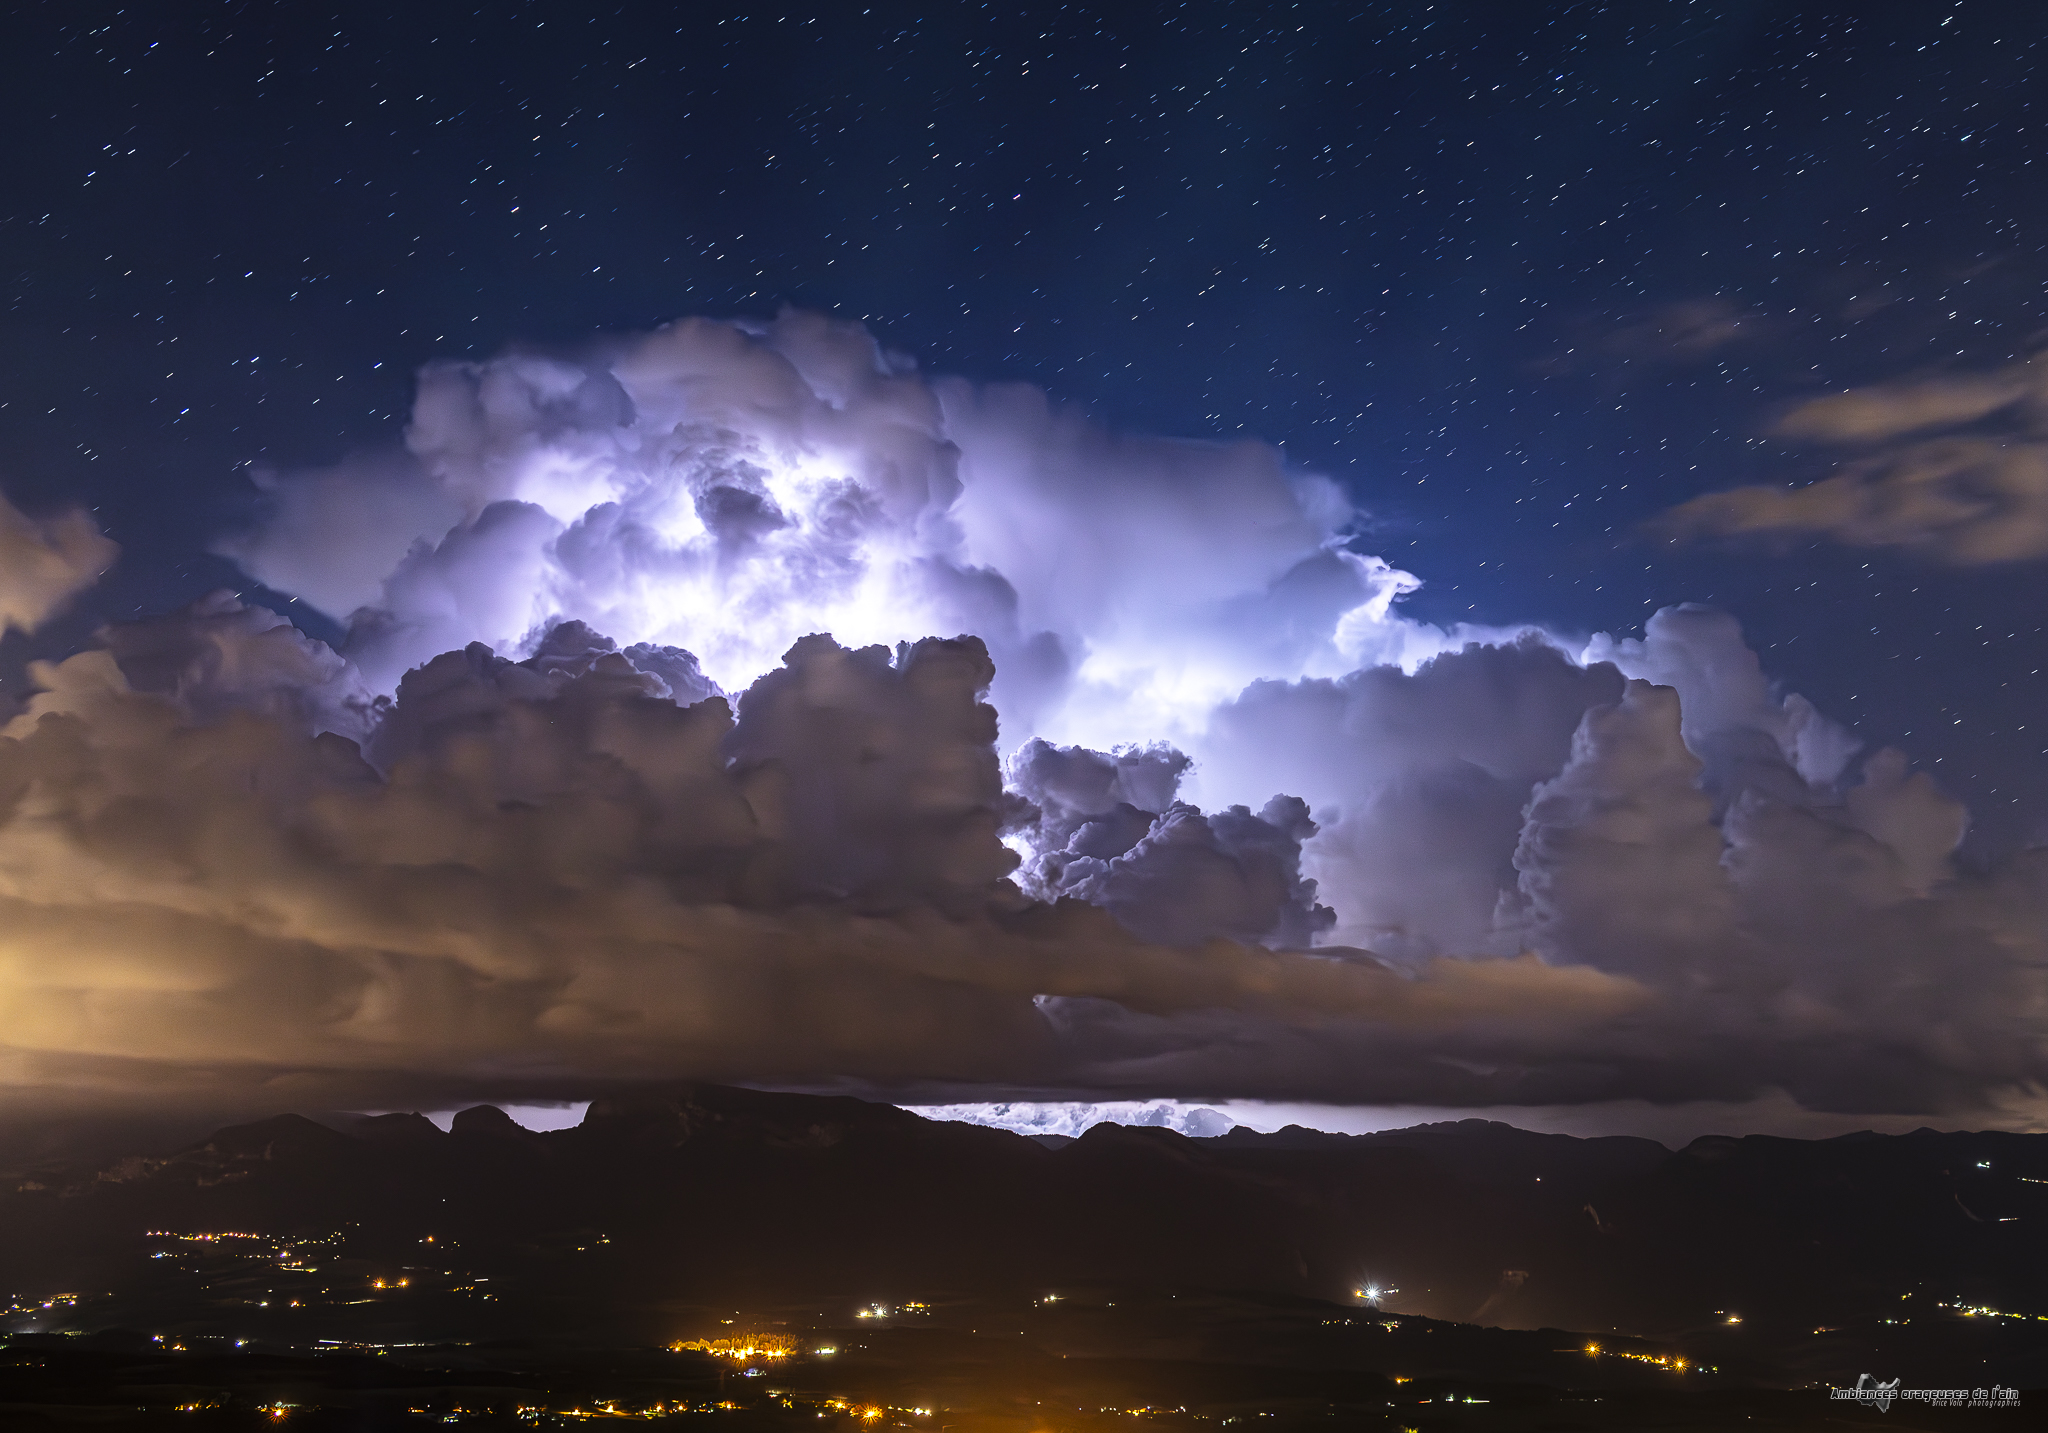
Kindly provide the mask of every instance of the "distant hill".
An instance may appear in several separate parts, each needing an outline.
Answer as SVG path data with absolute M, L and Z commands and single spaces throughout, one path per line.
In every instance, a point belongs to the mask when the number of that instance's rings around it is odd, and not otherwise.
M 350 1337 L 528 1335 L 540 1324 L 653 1343 L 674 1337 L 678 1308 L 812 1302 L 822 1311 L 947 1297 L 1026 1298 L 1061 1289 L 1221 1290 L 1319 1300 L 1354 1309 L 1369 1284 L 1384 1310 L 1499 1326 L 1744 1339 L 1745 1355 L 1804 1370 L 1850 1357 L 1826 1330 L 1948 1328 L 1956 1303 L 2029 1316 L 2006 1322 L 2037 1383 L 2047 1380 L 2048 1237 L 2048 1136 L 1922 1133 L 1809 1140 L 1704 1138 L 1677 1152 L 1638 1138 L 1575 1139 L 1474 1120 L 1352 1137 L 1292 1129 L 1194 1140 L 1168 1130 L 1100 1125 L 1065 1143 L 921 1117 L 863 1101 L 688 1086 L 596 1101 L 579 1127 L 536 1135 L 489 1106 L 463 1111 L 446 1134 L 418 1115 L 383 1115 L 342 1131 L 294 1114 L 225 1129 L 186 1149 L 41 1171 L 0 1192 L 0 1290 L 79 1293 L 132 1327 L 304 1328 L 323 1318 Z M 9 1327 L 60 1321 L 64 1311 L 17 1312 Z

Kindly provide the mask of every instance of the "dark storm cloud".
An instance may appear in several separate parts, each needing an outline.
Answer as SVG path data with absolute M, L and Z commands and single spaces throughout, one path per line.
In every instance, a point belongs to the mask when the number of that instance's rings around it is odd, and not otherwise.
M 1589 707 L 1618 697 L 1622 680 L 1610 664 L 1583 667 L 1545 640 L 1529 637 L 1504 645 L 1470 644 L 1407 672 L 1396 666 L 1367 666 L 1339 678 L 1257 682 L 1217 709 L 1202 754 L 1214 781 L 1306 794 L 1324 828 L 1307 849 L 1307 866 L 1342 917 L 1335 938 L 1375 949 L 1391 959 L 1518 948 L 1495 922 L 1498 893 L 1513 881 L 1509 862 L 1532 786 L 1564 765 L 1572 734 Z
M 1004 879 L 1017 859 L 996 837 L 1003 798 L 980 642 L 930 640 L 893 654 L 808 638 L 731 709 L 720 696 L 680 707 L 622 653 L 604 653 L 582 671 L 508 662 L 475 645 L 409 673 L 371 741 L 378 765 L 241 676 L 298 660 L 261 647 L 273 629 L 216 602 L 212 643 L 194 655 L 188 615 L 113 633 L 120 651 L 89 651 L 41 674 L 48 689 L 0 742 L 4 1024 L 15 1085 L 66 1077 L 118 1081 L 120 1070 L 301 1073 L 299 1088 L 404 1074 L 422 1085 L 697 1074 L 770 1080 L 1057 1080 L 1083 1051 L 1044 1012 L 1045 1001 L 1100 1002 L 1169 1025 L 1205 1010 L 1256 1026 L 1457 1029 L 1468 1020 L 1591 1023 L 1644 999 L 1628 980 L 1516 962 L 1458 962 L 1413 981 L 1360 956 L 1309 956 L 1212 940 L 1186 951 L 1142 943 L 1090 906 L 1030 904 Z M 136 691 L 122 663 L 152 672 L 155 691 Z
M 1104 753 L 1032 740 L 1011 761 L 1009 775 L 1023 812 L 1013 811 L 1010 822 L 1034 853 L 1018 877 L 1022 890 L 1039 899 L 1075 898 L 1103 907 L 1140 936 L 1186 946 L 1220 935 L 1279 946 L 1305 947 L 1335 922 L 1335 912 L 1315 902 L 1316 883 L 1301 876 L 1301 843 L 1318 831 L 1304 801 L 1277 794 L 1255 814 L 1243 804 L 1209 814 L 1172 796 L 1192 760 L 1162 745 Z
M 1290 872 L 1306 818 L 1277 800 L 1234 847 L 1216 819 L 1181 803 L 1153 818 L 1124 797 L 1165 804 L 1185 764 L 1176 753 L 1026 749 L 1004 794 L 980 643 L 930 640 L 893 653 L 809 639 L 732 707 L 717 695 L 679 706 L 668 681 L 584 630 L 519 664 L 472 645 L 407 674 L 394 703 L 370 709 L 372 760 L 322 727 L 364 712 L 332 697 L 339 658 L 225 598 L 192 612 L 111 630 L 106 645 L 41 673 L 47 690 L 0 740 L 0 898 L 9 1084 L 112 1097 L 195 1098 L 247 1083 L 302 1099 L 592 1083 L 679 1073 L 793 1082 L 1450 1104 L 1744 1098 L 1779 1087 L 1815 1109 L 1971 1109 L 2042 1076 L 2041 930 L 2048 874 L 2034 859 L 1982 878 L 1948 867 L 1962 813 L 1887 752 L 1846 788 L 1814 783 L 1760 747 L 1721 816 L 1682 733 L 1680 693 L 1641 681 L 1584 709 L 1561 755 L 1527 721 L 1570 689 L 1534 648 L 1467 648 L 1406 677 L 1361 672 L 1347 685 L 1389 687 L 1352 739 L 1491 759 L 1502 780 L 1533 782 L 1495 918 L 1534 956 L 1410 958 L 1402 971 L 1358 949 L 1268 950 L 1228 940 L 1314 894 Z M 1018 863 L 997 832 L 1023 818 L 1065 854 L 1120 845 L 1088 890 L 1137 933 L 1085 904 L 1035 904 L 1005 877 Z M 1208 829 L 1194 874 L 1131 854 L 1187 825 Z M 1181 949 L 1141 940 L 1161 920 L 1209 940 Z M 1587 670 L 1597 697 L 1620 681 L 1604 663 Z M 1724 719 L 1772 717 L 1737 699 Z M 1482 822 L 1470 834 L 1483 852 L 1500 838 Z M 297 672 L 309 699 L 279 700 Z
M 1747 1099 L 1780 1090 L 1815 1110 L 1970 1112 L 2036 1097 L 2047 1070 L 2048 856 L 2030 851 L 1987 873 L 1953 861 L 1968 815 L 1929 780 L 1773 684 L 1732 618 L 1697 606 L 1658 612 L 1638 639 L 1428 626 L 1394 606 L 1418 579 L 1353 550 L 1360 514 L 1269 449 L 1112 437 L 1030 391 L 927 382 L 857 328 L 790 314 L 770 326 L 692 322 L 559 359 L 530 354 L 427 371 L 407 451 L 271 480 L 278 506 L 236 549 L 278 587 L 362 594 L 339 651 L 230 596 L 104 631 L 97 647 L 35 670 L 42 692 L 0 735 L 0 1066 L 9 1087 L 152 1099 L 242 1082 L 311 1103 L 373 1088 L 547 1094 L 675 1075 L 892 1089 L 1489 1105 Z

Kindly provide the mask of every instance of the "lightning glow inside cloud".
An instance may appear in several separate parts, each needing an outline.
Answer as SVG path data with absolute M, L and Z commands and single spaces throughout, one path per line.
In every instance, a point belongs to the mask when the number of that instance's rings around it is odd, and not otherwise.
M 1391 603 L 1419 580 L 1353 548 L 1358 513 L 1330 480 L 1289 471 L 1273 448 L 1119 437 L 1053 407 L 1040 390 L 925 379 L 857 327 L 794 312 L 761 326 L 686 320 L 650 336 L 605 342 L 574 358 L 525 354 L 425 369 L 404 456 L 385 454 L 321 472 L 272 477 L 270 522 L 222 544 L 255 576 L 353 621 L 347 653 L 379 691 L 431 655 L 474 640 L 523 656 L 552 622 L 576 618 L 621 643 L 685 647 L 722 689 L 737 692 L 774 667 L 797 637 L 825 631 L 851 647 L 967 632 L 983 637 L 998 665 L 996 700 L 1012 732 L 1101 747 L 1198 733 L 1211 709 L 1259 678 L 1331 675 L 1390 659 L 1410 667 L 1463 639 L 1399 618 Z
M 1785 1100 L 1816 1110 L 1889 1112 L 2026 1108 L 2048 1078 L 2048 860 L 2030 851 L 1985 874 L 1952 863 L 1967 815 L 1894 751 L 1865 755 L 1851 733 L 1771 683 L 1730 619 L 1698 607 L 1664 610 L 1633 640 L 1424 625 L 1398 608 L 1419 580 L 1363 550 L 1364 518 L 1331 481 L 1290 469 L 1272 448 L 1116 436 L 1031 390 L 924 377 L 857 327 L 792 312 L 766 324 L 685 320 L 654 333 L 424 369 L 405 449 L 267 477 L 266 516 L 220 550 L 346 624 L 338 651 L 230 598 L 106 631 L 100 647 L 38 670 L 45 691 L 0 736 L 0 1073 L 12 1087 L 274 1089 L 297 1079 L 359 1106 L 400 1089 L 574 1100 L 612 1081 L 681 1075 L 888 1090 L 913 1103 L 1183 1100 L 1476 1107 Z

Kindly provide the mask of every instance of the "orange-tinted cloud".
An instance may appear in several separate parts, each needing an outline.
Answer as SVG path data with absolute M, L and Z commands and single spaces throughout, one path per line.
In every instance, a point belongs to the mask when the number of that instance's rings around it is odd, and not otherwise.
M 1858 547 L 1912 549 L 1961 565 L 2006 562 L 2048 556 L 2048 370 L 2024 361 L 1986 374 L 1932 377 L 1865 388 L 1812 400 L 1786 414 L 1774 431 L 1796 441 L 1854 449 L 1834 475 L 1799 489 L 1756 485 L 1697 497 L 1661 516 L 1652 527 L 1671 538 L 1748 537 L 1820 538 Z
M 34 631 L 112 565 L 119 553 L 118 546 L 102 534 L 88 513 L 73 509 L 42 520 L 29 518 L 0 495 L 0 636 L 12 629 Z

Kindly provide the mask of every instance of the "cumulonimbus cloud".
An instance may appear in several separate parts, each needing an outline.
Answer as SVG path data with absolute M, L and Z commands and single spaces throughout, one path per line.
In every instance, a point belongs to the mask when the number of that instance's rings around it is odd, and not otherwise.
M 1038 389 L 926 379 L 855 326 L 792 311 L 763 325 L 686 320 L 652 334 L 601 341 L 574 355 L 519 354 L 425 368 L 404 451 L 362 455 L 329 470 L 266 475 L 266 521 L 219 544 L 259 579 L 318 603 L 351 628 L 344 650 L 374 689 L 389 692 L 405 669 L 474 639 L 520 656 L 557 620 L 578 619 L 620 642 L 686 648 L 715 682 L 736 691 L 773 667 L 796 638 L 823 630 L 854 646 L 965 631 L 981 636 L 997 664 L 996 702 L 1015 729 L 1099 746 L 1178 735 L 1198 725 L 1209 706 L 1262 676 L 1344 672 L 1362 661 L 1418 661 L 1444 646 L 1445 635 L 1399 619 L 1390 603 L 1417 580 L 1351 548 L 1352 506 L 1328 479 L 1291 470 L 1270 446 L 1120 437 L 1053 406 Z M 1193 622 L 1206 634 L 1198 650 L 1180 639 Z
M 215 600 L 213 641 L 194 651 L 191 615 L 119 629 L 108 646 L 39 670 L 44 689 L 0 743 L 0 1023 L 16 1070 L 81 1060 L 305 1071 L 408 1071 L 426 1082 L 707 1075 L 791 1080 L 1058 1081 L 1077 1061 L 1111 1059 L 1118 1042 L 1063 1036 L 1046 1007 L 1091 1002 L 1171 1026 L 1192 1014 L 1222 1011 L 1255 1025 L 1455 1031 L 1472 1020 L 1513 1023 L 1539 1006 L 1564 1022 L 1593 1022 L 1648 998 L 1626 977 L 1547 970 L 1535 961 L 1460 962 L 1414 980 L 1358 953 L 1288 953 L 1185 929 L 1181 944 L 1146 943 L 1088 904 L 1030 902 L 1006 879 L 1019 859 L 998 837 L 1006 804 L 985 691 L 993 672 L 979 640 L 928 640 L 894 653 L 808 637 L 732 705 L 719 695 L 679 706 L 661 677 L 592 639 L 584 661 L 508 661 L 475 644 L 409 672 L 363 748 L 272 699 L 278 673 L 303 670 L 308 639 Z M 153 691 L 137 691 L 123 663 L 151 673 Z
M 794 314 L 767 326 L 695 322 L 566 357 L 526 355 L 426 372 L 408 450 L 272 480 L 273 524 L 234 538 L 234 551 L 272 586 L 358 602 L 338 651 L 231 597 L 105 631 L 97 648 L 36 669 L 42 692 L 0 737 L 0 1083 L 152 1092 L 237 1082 L 302 1092 L 368 1088 L 576 1097 L 611 1081 L 683 1075 L 890 1090 L 928 1103 L 1009 1094 L 1481 1105 L 1744 1099 L 1775 1088 L 1817 1110 L 1972 1111 L 2048 1080 L 2048 857 L 2027 851 L 1988 874 L 1952 862 L 1967 814 L 1895 752 L 1863 753 L 1853 735 L 1769 681 L 1732 620 L 1702 608 L 1666 609 L 1636 638 L 1572 642 L 1536 629 L 1446 632 L 1404 619 L 1394 601 L 1415 579 L 1353 549 L 1360 519 L 1327 483 L 1289 471 L 1271 450 L 1111 438 L 1029 392 L 926 381 L 858 330 Z M 332 551 L 309 557 L 307 534 L 355 502 Z
M 1803 487 L 1751 486 L 1697 497 L 1656 519 L 1652 530 L 1674 539 L 1705 537 L 1823 538 L 1856 547 L 1919 549 L 1947 562 L 1972 566 L 2048 556 L 2048 371 L 2031 359 L 1981 374 L 1936 376 L 1857 389 L 1808 401 L 1784 416 L 1775 432 L 1792 440 L 1848 450 L 1835 474 Z

